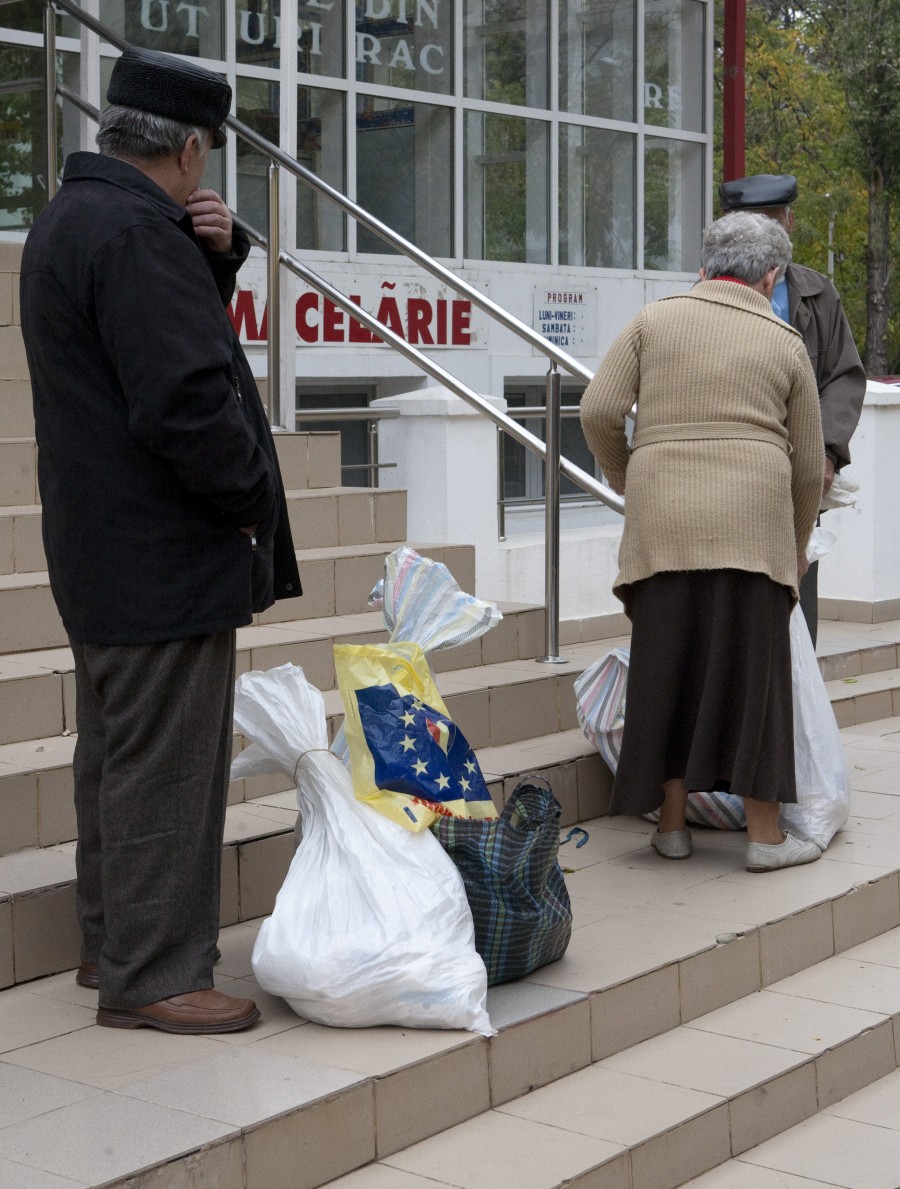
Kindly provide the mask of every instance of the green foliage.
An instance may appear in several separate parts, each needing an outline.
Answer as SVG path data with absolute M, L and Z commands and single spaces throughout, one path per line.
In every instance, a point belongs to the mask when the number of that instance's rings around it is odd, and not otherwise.
M 896 205 L 900 181 L 900 0 L 748 0 L 746 68 L 746 172 L 793 173 L 799 181 L 793 256 L 797 262 L 828 273 L 829 231 L 832 227 L 833 275 L 861 350 L 865 346 L 868 304 L 866 259 L 869 245 L 869 192 L 873 168 L 880 172 L 888 201 Z M 892 318 L 889 331 L 889 368 L 900 371 L 900 319 Z M 717 0 L 717 92 L 722 93 L 723 2 Z M 716 104 L 717 179 L 721 177 L 721 102 Z M 900 306 L 900 280 L 893 279 L 893 308 Z M 900 249 L 900 233 L 893 231 L 893 255 Z

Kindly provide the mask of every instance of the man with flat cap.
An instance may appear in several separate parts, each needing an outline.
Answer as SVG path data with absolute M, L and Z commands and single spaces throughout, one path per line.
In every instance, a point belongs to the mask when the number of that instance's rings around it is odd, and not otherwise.
M 827 277 L 811 269 L 791 263 L 777 285 L 771 301 L 774 312 L 800 332 L 816 376 L 826 457 L 823 495 L 828 492 L 835 474 L 850 462 L 849 443 L 860 417 L 866 390 L 866 376 L 838 293 Z M 775 219 L 791 236 L 794 226 L 794 215 L 791 205 L 797 196 L 797 179 L 791 175 L 758 174 L 724 183 L 719 187 L 720 203 L 723 214 L 737 210 L 761 213 Z M 811 565 L 800 586 L 800 601 L 814 644 L 817 636 L 817 563 Z
M 250 244 L 215 191 L 199 188 L 210 149 L 222 146 L 232 90 L 218 75 L 157 52 L 129 49 L 115 63 L 97 136 L 98 153 L 72 153 L 58 194 L 35 223 L 24 248 L 21 276 L 21 319 L 33 389 L 44 537 L 51 586 L 75 656 L 77 733 L 74 768 L 77 823 L 77 910 L 83 938 L 79 983 L 100 988 L 100 1025 L 195 1034 L 244 1029 L 260 1016 L 253 1000 L 231 998 L 213 989 L 224 818 L 231 748 L 236 629 L 277 599 L 300 595 L 300 584 L 272 436 L 254 381 L 225 310 Z

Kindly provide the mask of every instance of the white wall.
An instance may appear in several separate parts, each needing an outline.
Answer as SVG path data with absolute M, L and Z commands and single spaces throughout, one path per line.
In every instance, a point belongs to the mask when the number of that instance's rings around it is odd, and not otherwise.
M 860 484 L 856 506 L 827 512 L 822 521 L 823 527 L 837 535 L 836 545 L 820 564 L 819 597 L 854 601 L 864 604 L 887 604 L 900 600 L 900 483 L 897 478 L 900 455 L 900 388 L 870 381 L 860 422 L 851 442 L 852 463 L 841 473 Z

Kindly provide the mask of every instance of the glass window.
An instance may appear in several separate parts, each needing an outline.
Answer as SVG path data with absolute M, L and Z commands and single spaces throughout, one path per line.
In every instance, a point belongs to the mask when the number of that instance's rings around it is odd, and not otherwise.
M 280 61 L 281 29 L 281 0 L 244 0 L 243 4 L 236 9 L 235 24 L 236 48 L 236 59 L 238 63 L 274 68 L 278 68 Z
M 466 115 L 466 257 L 476 259 L 544 263 L 548 261 L 548 125 L 541 121 L 469 111 Z
M 560 128 L 559 205 L 560 230 L 559 241 L 560 263 L 566 265 L 630 269 L 635 267 L 635 184 L 636 138 L 631 134 L 602 129 L 563 124 Z
M 264 235 L 268 236 L 268 158 L 237 137 L 237 209 L 242 220 Z M 263 137 L 277 146 L 279 142 L 279 109 L 280 87 L 277 82 L 258 79 L 237 78 L 236 111 L 237 118 Z
M 453 86 L 452 63 L 452 39 L 453 5 L 445 0 L 356 0 L 356 75 L 358 80 L 374 84 L 415 89 L 433 93 L 450 94 Z
M 644 268 L 655 270 L 694 272 L 699 268 L 703 210 L 703 145 L 658 137 L 648 138 L 645 147 L 645 229 Z
M 464 12 L 465 38 L 465 90 L 467 97 L 494 102 L 544 108 L 548 107 L 548 20 L 546 0 L 466 0 Z
M 43 16 L 45 5 L 43 0 L 15 0 L 15 2 L 0 6 L 0 27 L 31 32 L 43 32 Z M 10 77 L 4 74 L 4 78 Z
M 17 88 L 0 91 L 0 230 L 20 230 L 30 226 L 47 201 L 46 122 L 43 75 L 43 54 L 42 50 L 13 46 L 0 47 L 0 75 L 9 86 L 18 82 Z
M 336 189 L 345 191 L 344 98 L 343 93 L 314 88 L 298 88 L 297 160 Z M 345 217 L 338 207 L 320 196 L 303 182 L 297 184 L 297 244 L 299 248 L 341 251 L 345 249 Z
M 545 468 L 542 460 L 504 433 L 502 437 L 503 447 L 503 497 L 508 504 L 535 502 L 543 502 L 545 495 Z M 600 470 L 586 442 L 578 416 L 564 415 L 560 421 L 560 454 L 590 474 L 600 479 Z M 507 387 L 505 394 L 509 408 L 517 410 L 533 407 L 544 408 L 546 403 L 546 386 Z M 565 406 L 580 405 L 584 385 L 565 383 L 561 387 L 561 403 Z M 546 441 L 546 419 L 543 415 L 516 421 L 542 441 Z M 563 499 L 581 501 L 586 498 L 582 489 L 571 480 L 561 475 L 560 494 Z
M 298 48 L 298 70 L 310 74 L 343 77 L 345 68 L 344 5 L 340 0 L 307 0 L 298 4 L 299 31 Z
M 635 0 L 560 0 L 559 81 L 560 108 L 564 111 L 631 122 L 635 119 Z
M 698 132 L 704 128 L 704 94 L 705 6 L 698 0 L 647 0 L 645 38 L 645 75 L 643 89 L 644 119 L 646 123 Z
M 357 202 L 397 232 L 433 256 L 452 256 L 453 132 L 453 113 L 450 107 L 360 96 L 357 101 Z M 359 227 L 358 246 L 360 251 L 382 253 L 395 251 L 377 235 Z
M 101 0 L 99 16 L 100 21 L 122 36 L 131 44 L 139 47 L 189 56 L 220 60 L 224 59 L 224 4 L 219 0 L 205 0 L 201 3 L 182 0 Z

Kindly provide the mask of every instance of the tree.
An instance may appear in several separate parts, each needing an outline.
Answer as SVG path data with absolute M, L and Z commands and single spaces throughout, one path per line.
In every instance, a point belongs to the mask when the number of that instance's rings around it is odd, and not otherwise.
M 788 172 L 797 175 L 799 191 L 794 259 L 827 273 L 830 247 L 834 262 L 834 277 L 871 375 L 900 369 L 900 326 L 891 311 L 900 305 L 900 278 L 890 272 L 891 255 L 900 248 L 898 229 L 892 232 L 891 215 L 900 187 L 900 0 L 749 0 L 747 16 L 747 172 Z
M 817 0 L 811 14 L 825 27 L 824 50 L 825 64 L 831 68 L 843 88 L 849 123 L 856 140 L 854 160 L 868 191 L 868 238 L 865 258 L 867 303 L 865 359 L 870 374 L 888 372 L 891 360 L 891 211 L 900 194 L 900 0 Z

